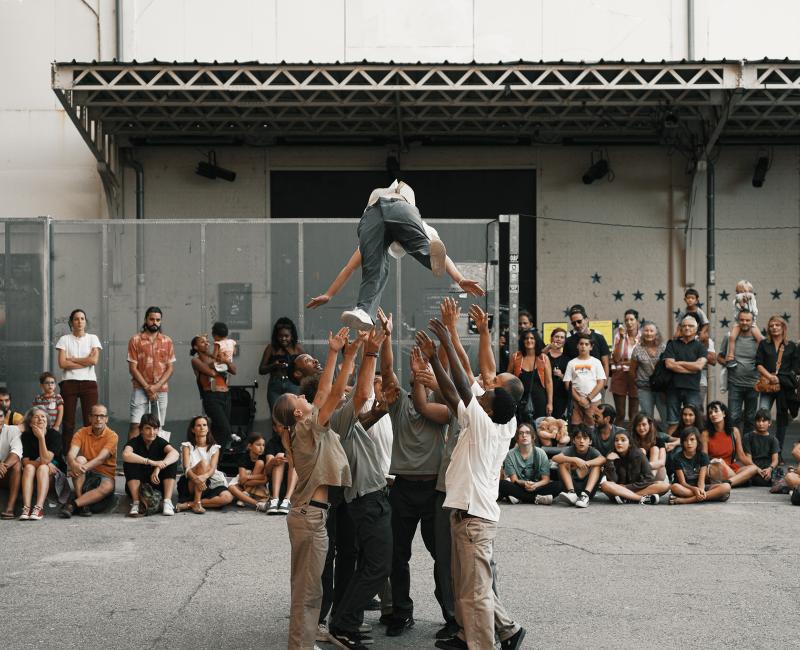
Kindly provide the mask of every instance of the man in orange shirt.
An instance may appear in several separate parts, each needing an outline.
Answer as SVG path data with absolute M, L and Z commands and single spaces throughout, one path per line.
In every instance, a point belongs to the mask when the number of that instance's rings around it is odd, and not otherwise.
M 168 379 L 172 376 L 175 359 L 173 343 L 170 337 L 161 333 L 162 311 L 158 306 L 147 307 L 142 330 L 129 340 L 127 358 L 133 386 L 130 403 L 130 420 L 128 440 L 139 435 L 139 423 L 144 413 L 152 413 L 165 425 L 168 400 Z
M 60 512 L 61 518 L 69 518 L 76 513 L 82 516 L 91 516 L 90 505 L 98 503 L 113 494 L 115 477 L 118 436 L 115 432 L 107 427 L 108 413 L 104 405 L 98 404 L 92 407 L 90 414 L 90 426 L 81 428 L 74 434 L 67 457 L 68 473 L 72 479 L 76 498 L 67 502 Z M 88 480 L 89 485 L 100 483 L 91 489 L 83 491 Z

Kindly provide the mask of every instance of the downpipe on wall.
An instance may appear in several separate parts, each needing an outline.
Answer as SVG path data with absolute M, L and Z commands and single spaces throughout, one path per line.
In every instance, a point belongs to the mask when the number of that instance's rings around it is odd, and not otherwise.
M 136 231 L 136 319 L 141 317 L 145 299 L 145 257 L 144 224 L 137 222 Z M 134 170 L 135 174 L 136 220 L 140 222 L 144 220 L 144 176 L 142 163 L 127 155 L 124 159 L 123 165 Z

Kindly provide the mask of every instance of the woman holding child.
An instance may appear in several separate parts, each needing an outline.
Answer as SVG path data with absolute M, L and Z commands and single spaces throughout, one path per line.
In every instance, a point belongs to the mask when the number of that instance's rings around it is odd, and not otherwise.
M 230 423 L 231 407 L 231 401 L 228 383 L 228 374 L 236 375 L 236 367 L 232 361 L 227 362 L 227 372 L 220 372 L 215 367 L 216 361 L 213 354 L 213 349 L 206 335 L 199 335 L 192 338 L 190 355 L 192 367 L 200 394 L 204 411 L 214 423 L 215 434 L 223 448 L 231 438 L 232 432 Z

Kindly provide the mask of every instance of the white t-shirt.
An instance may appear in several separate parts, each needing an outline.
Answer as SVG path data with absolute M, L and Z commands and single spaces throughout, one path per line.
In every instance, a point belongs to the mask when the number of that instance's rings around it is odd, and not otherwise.
M 503 426 L 494 423 L 474 397 L 466 407 L 461 401 L 458 406 L 458 420 L 461 430 L 445 476 L 446 496 L 443 507 L 464 510 L 470 514 L 492 521 L 499 521 L 500 509 L 497 503 L 500 470 L 514 432 L 509 435 L 511 421 Z
M 393 241 L 389 247 L 389 254 L 396 259 L 400 259 L 407 253 L 400 243 Z M 438 233 L 435 228 L 434 228 L 423 221 L 423 227 L 427 235 L 429 240 L 439 239 Z
M 21 438 L 21 433 L 18 427 L 14 425 L 8 425 L 4 424 L 0 433 L 0 461 L 4 461 L 12 451 L 21 461 L 23 453 Z
M 56 345 L 56 349 L 64 350 L 66 355 L 71 358 L 84 358 L 90 355 L 91 351 L 95 348 L 102 349 L 99 339 L 96 335 L 87 333 L 79 338 L 70 333 L 63 336 L 59 339 Z M 62 380 L 73 380 L 96 381 L 95 366 L 89 366 L 81 368 L 64 370 L 62 374 Z
M 606 375 L 601 361 L 593 357 L 586 359 L 581 359 L 576 357 L 569 361 L 563 378 L 564 383 L 571 382 L 579 394 L 586 396 L 595 388 L 598 380 L 606 380 Z M 599 391 L 592 400 L 592 402 L 598 402 L 602 399 Z

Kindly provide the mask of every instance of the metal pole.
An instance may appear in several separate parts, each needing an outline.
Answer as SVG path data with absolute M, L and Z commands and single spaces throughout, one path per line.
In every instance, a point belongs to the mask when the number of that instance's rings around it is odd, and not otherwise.
M 508 339 L 509 347 L 509 351 L 513 351 L 517 350 L 518 336 L 519 288 L 519 214 L 508 215 L 509 231 L 509 258 L 508 262 L 509 272 L 509 286 L 508 297 L 509 319 L 509 334 Z
M 498 360 L 502 358 L 501 351 L 499 345 L 500 323 L 499 259 L 499 222 L 494 222 L 490 224 L 489 233 L 489 259 L 486 260 L 487 264 L 487 291 L 492 291 L 492 311 L 495 315 L 495 326 L 492 330 L 492 345 Z M 499 373 L 505 371 L 505 368 L 498 368 Z
M 201 331 L 204 333 L 208 332 L 208 300 L 206 284 L 206 267 L 207 261 L 206 238 L 206 224 L 202 223 L 200 227 L 200 281 L 201 285 L 200 289 L 201 305 Z
M 42 368 L 46 368 L 52 371 L 51 362 L 53 307 L 53 291 L 54 281 L 53 264 L 54 256 L 53 241 L 54 233 L 53 220 L 49 217 L 45 217 L 44 226 L 44 248 L 42 257 L 43 267 L 43 287 L 44 295 L 43 305 L 45 312 L 43 316 L 44 329 L 43 334 L 43 363 Z
M 715 290 L 716 280 L 715 257 L 715 169 L 713 161 L 706 161 L 707 199 L 707 282 L 706 291 L 707 299 L 706 304 L 709 323 L 709 336 L 711 340 L 715 340 L 716 330 L 716 310 L 715 301 L 716 295 Z M 710 368 L 707 372 L 708 386 L 708 396 L 716 398 L 716 378 Z
M 100 384 L 102 388 L 101 398 L 104 404 L 109 405 L 110 385 L 110 356 L 116 352 L 109 340 L 110 330 L 109 263 L 109 224 L 103 224 L 101 234 L 101 297 L 100 306 L 101 310 L 100 327 L 100 337 L 105 350 L 101 356 L 102 380 Z
M 299 221 L 298 226 L 298 295 L 297 299 L 298 313 L 298 324 L 299 336 L 301 341 L 305 341 L 305 315 L 304 292 L 304 230 L 303 223 Z

